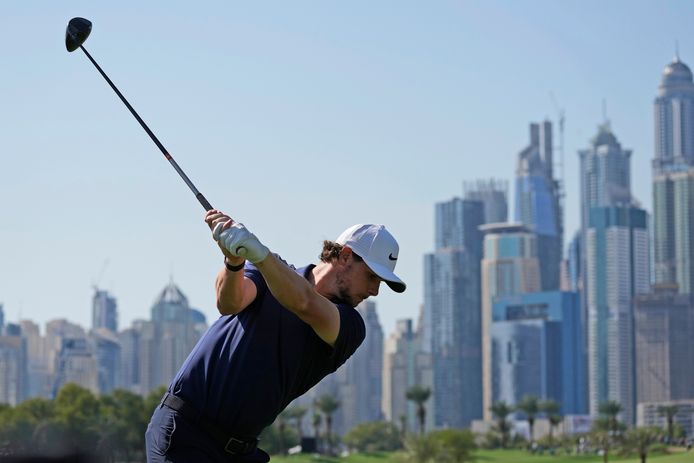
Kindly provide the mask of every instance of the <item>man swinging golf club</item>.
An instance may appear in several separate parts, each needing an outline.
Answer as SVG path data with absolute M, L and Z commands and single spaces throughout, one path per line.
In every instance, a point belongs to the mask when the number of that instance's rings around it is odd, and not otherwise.
M 303 394 L 327 375 L 333 372 L 353 354 L 365 338 L 365 325 L 355 306 L 368 297 L 378 295 L 380 282 L 385 281 L 395 292 L 403 292 L 407 286 L 393 272 L 398 256 L 399 247 L 393 236 L 381 225 L 356 225 L 347 229 L 334 241 L 324 241 L 319 263 L 296 269 L 273 254 L 245 227 L 220 211 L 213 209 L 206 212 L 205 219 L 224 255 L 224 266 L 216 280 L 217 307 L 222 315 L 209 329 L 194 348 L 169 387 L 159 407 L 155 410 L 146 432 L 147 462 L 268 462 L 269 456 L 257 447 L 259 435 L 291 401 Z

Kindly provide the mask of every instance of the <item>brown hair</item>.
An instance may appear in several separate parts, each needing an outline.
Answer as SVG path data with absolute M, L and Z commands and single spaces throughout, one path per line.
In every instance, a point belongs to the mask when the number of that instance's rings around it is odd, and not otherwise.
M 324 240 L 323 244 L 323 248 L 321 253 L 319 257 L 322 262 L 328 263 L 334 259 L 338 258 L 338 257 L 344 246 L 340 244 L 328 240 Z M 352 251 L 352 255 L 355 261 L 359 262 L 363 260 L 360 256 L 353 252 Z

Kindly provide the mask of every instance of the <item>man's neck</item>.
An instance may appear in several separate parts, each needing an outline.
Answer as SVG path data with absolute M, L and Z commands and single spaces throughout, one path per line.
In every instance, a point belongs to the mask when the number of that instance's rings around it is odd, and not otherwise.
M 335 279 L 333 278 L 334 267 L 331 263 L 320 262 L 310 271 L 309 280 L 314 286 L 317 292 L 331 301 L 338 295 L 334 284 Z

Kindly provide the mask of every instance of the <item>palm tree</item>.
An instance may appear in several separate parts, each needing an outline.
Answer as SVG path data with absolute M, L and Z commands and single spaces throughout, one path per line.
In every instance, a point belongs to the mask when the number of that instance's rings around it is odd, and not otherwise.
M 303 437 L 302 426 L 302 421 L 307 411 L 307 408 L 302 406 L 297 405 L 293 405 L 285 410 L 287 419 L 293 420 L 295 425 L 300 443 Z
M 540 402 L 539 406 L 540 410 L 545 414 L 548 420 L 550 425 L 549 434 L 549 439 L 550 445 L 552 445 L 553 437 L 553 431 L 555 427 L 562 421 L 562 417 L 560 414 L 560 405 L 556 401 L 552 400 L 548 400 Z
M 332 455 L 332 414 L 340 407 L 340 403 L 332 394 L 324 394 L 316 400 L 315 404 L 320 411 L 326 416 L 326 430 L 328 442 L 328 453 Z
M 660 415 L 665 417 L 667 422 L 667 431 L 668 443 L 672 443 L 673 436 L 674 418 L 678 412 L 679 408 L 678 405 L 671 405 L 659 406 L 657 410 Z
M 596 448 L 603 452 L 603 462 L 608 463 L 609 454 L 612 439 L 610 429 L 610 424 L 608 418 L 602 417 L 594 421 L 592 427 L 590 434 L 590 438 Z
M 417 406 L 417 414 L 420 426 L 420 435 L 424 434 L 426 415 L 426 409 L 424 405 L 430 396 L 432 391 L 428 388 L 417 385 L 414 385 L 407 389 L 406 394 L 407 400 L 413 401 Z
M 489 409 L 497 420 L 496 427 L 501 436 L 501 444 L 502 448 L 506 448 L 509 438 L 510 428 L 510 424 L 507 420 L 508 415 L 512 413 L 513 408 L 503 401 L 501 401 L 493 404 Z
M 530 438 L 530 442 L 534 442 L 534 424 L 536 416 L 540 412 L 538 398 L 530 395 L 526 395 L 516 406 L 516 409 L 524 413 L 528 422 L 529 428 Z
M 312 423 L 314 431 L 314 436 L 316 440 L 316 444 L 317 448 L 318 448 L 320 436 L 320 427 L 322 423 L 322 415 L 319 413 L 314 413 L 312 420 Z
M 645 463 L 652 444 L 656 443 L 661 430 L 657 428 L 644 428 L 634 428 L 626 433 L 624 444 L 625 450 L 630 451 L 635 451 L 639 455 L 641 463 Z
M 599 404 L 599 413 L 607 419 L 609 432 L 610 431 L 616 434 L 619 429 L 619 424 L 618 416 L 623 410 L 622 405 L 615 401 L 607 401 Z

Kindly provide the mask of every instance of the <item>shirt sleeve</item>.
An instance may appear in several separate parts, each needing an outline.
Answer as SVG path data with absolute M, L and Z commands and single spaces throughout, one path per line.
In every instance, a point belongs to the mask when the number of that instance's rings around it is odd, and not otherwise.
M 360 313 L 355 309 L 347 305 L 339 304 L 335 304 L 340 314 L 340 329 L 330 357 L 334 371 L 347 361 L 346 360 L 351 357 L 364 340 L 366 335 L 364 322 Z
M 267 284 L 264 278 L 261 273 L 256 266 L 251 263 L 246 261 L 244 269 L 244 276 L 250 279 L 255 285 L 257 290 L 257 294 L 256 299 L 264 293 L 267 289 Z

